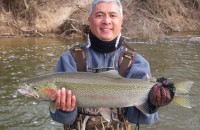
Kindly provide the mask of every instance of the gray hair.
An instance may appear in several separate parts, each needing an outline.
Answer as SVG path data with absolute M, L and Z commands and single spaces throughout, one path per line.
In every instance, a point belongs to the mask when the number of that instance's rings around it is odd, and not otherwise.
M 89 7 L 89 16 L 91 16 L 94 6 L 99 3 L 104 2 L 112 2 L 116 3 L 119 7 L 120 13 L 123 19 L 123 10 L 122 5 L 120 1 L 121 0 L 92 0 L 92 1 Z

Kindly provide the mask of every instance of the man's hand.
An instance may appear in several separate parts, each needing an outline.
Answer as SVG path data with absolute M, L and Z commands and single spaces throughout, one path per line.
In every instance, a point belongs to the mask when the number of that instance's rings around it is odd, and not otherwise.
M 76 103 L 76 99 L 75 95 L 72 94 L 71 90 L 67 90 L 64 88 L 58 90 L 58 95 L 56 99 L 56 107 L 57 109 L 61 109 L 61 110 L 69 112 L 74 110 Z
M 157 79 L 157 85 L 156 83 L 150 91 L 149 96 L 149 103 L 152 107 L 152 104 L 154 108 L 158 108 L 166 105 L 170 103 L 172 100 L 174 96 L 175 90 L 174 84 L 169 82 L 168 81 L 166 78 L 162 77 L 162 78 Z
M 166 105 L 171 101 L 171 97 L 169 89 L 162 86 L 158 84 L 156 84 L 151 90 L 151 95 L 150 93 L 149 99 L 152 105 L 153 105 L 158 108 L 159 107 L 165 106 Z

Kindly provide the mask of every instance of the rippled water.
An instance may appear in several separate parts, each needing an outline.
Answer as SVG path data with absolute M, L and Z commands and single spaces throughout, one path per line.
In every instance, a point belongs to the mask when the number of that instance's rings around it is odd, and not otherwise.
M 0 129 L 5 130 L 62 130 L 62 125 L 53 121 L 50 117 L 48 109 L 48 102 L 40 102 L 27 98 L 15 95 L 16 86 L 19 81 L 34 76 L 52 72 L 57 62 L 59 56 L 73 44 L 76 42 L 69 42 L 53 39 L 44 39 L 22 38 L 15 39 L 0 39 L 0 89 L 1 87 L 0 96 L 1 103 L 0 116 Z M 160 109 L 159 112 L 160 120 L 152 126 L 141 125 L 141 130 L 195 130 L 200 129 L 200 80 L 200 36 L 194 36 L 186 35 L 188 36 L 174 37 L 170 37 L 160 41 L 145 42 L 137 41 L 132 41 L 130 45 L 132 46 L 150 62 L 152 73 L 153 76 L 158 77 L 164 76 L 174 81 L 192 80 L 194 83 L 190 93 L 191 101 L 193 108 L 191 109 L 184 108 L 171 104 Z

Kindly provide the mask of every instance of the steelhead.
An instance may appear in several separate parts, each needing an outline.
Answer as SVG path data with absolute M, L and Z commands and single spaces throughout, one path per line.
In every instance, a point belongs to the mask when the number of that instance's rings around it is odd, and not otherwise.
M 44 100 L 55 100 L 57 96 L 57 90 L 63 87 L 71 90 L 77 99 L 77 107 L 81 107 L 86 108 L 90 107 L 95 108 L 111 108 L 124 107 L 135 106 L 142 111 L 148 116 L 148 106 L 147 104 L 148 94 L 151 89 L 156 83 L 152 81 L 147 81 L 135 79 L 129 79 L 119 76 L 117 71 L 106 71 L 108 72 L 98 73 L 76 72 L 66 72 L 54 73 L 40 76 L 29 79 L 21 82 L 17 91 L 22 95 L 34 97 L 34 98 Z M 185 107 L 190 108 L 189 98 L 188 93 L 193 83 L 193 82 L 189 81 L 178 83 L 173 85 L 177 88 L 176 89 L 175 96 L 173 100 L 178 104 Z

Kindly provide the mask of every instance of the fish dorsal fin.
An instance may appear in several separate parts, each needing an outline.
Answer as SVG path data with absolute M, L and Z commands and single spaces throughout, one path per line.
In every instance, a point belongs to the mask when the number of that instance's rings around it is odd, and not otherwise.
M 124 77 L 120 76 L 117 70 L 111 70 L 109 71 L 104 72 L 98 74 L 101 75 L 105 77 L 114 78 L 122 78 Z

